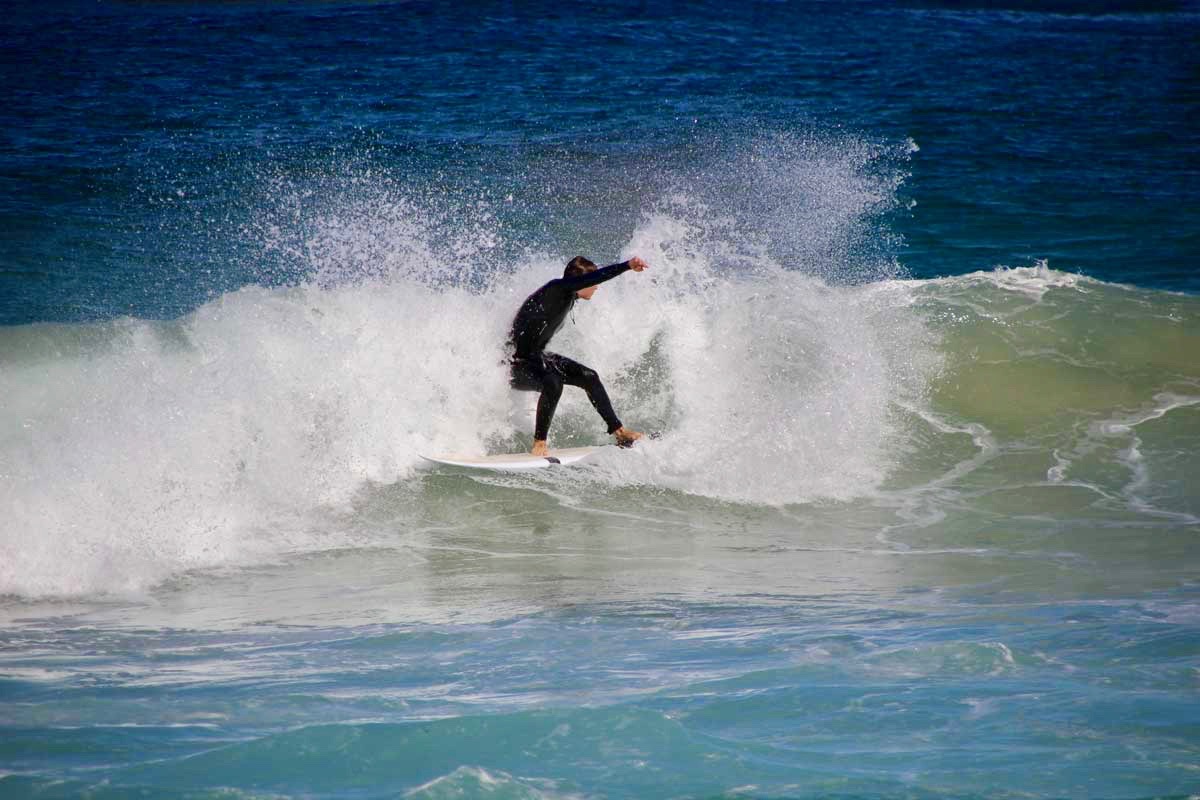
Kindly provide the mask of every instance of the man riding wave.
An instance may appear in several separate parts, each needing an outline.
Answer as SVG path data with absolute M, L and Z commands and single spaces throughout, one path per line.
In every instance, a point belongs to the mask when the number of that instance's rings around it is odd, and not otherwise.
M 514 318 L 508 343 L 510 349 L 511 385 L 518 390 L 539 392 L 532 454 L 542 456 L 548 453 L 548 433 L 564 384 L 584 388 L 590 401 L 607 425 L 608 433 L 614 436 L 619 446 L 628 447 L 643 437 L 642 433 L 624 427 L 613 409 L 606 391 L 595 370 L 566 357 L 544 349 L 561 326 L 578 298 L 590 300 L 599 284 L 612 279 L 629 270 L 641 272 L 648 266 L 640 257 L 601 268 L 581 255 L 567 263 L 563 277 L 546 283 L 525 300 Z

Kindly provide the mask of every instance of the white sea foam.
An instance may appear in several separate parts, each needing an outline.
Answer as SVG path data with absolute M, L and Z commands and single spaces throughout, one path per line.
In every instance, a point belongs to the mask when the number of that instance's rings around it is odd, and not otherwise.
M 626 396 L 637 398 L 628 416 L 663 419 L 667 436 L 645 448 L 643 458 L 610 459 L 603 464 L 614 480 L 662 486 L 727 499 L 776 504 L 823 498 L 847 498 L 870 491 L 887 472 L 892 403 L 920 392 L 929 351 L 920 322 L 888 299 L 862 288 L 838 287 L 789 271 L 760 269 L 752 280 L 721 280 L 712 261 L 676 217 L 649 216 L 622 255 L 643 254 L 655 265 L 653 273 L 624 278 L 593 301 L 597 308 L 578 313 L 579 328 L 563 337 L 563 347 L 581 352 L 602 374 L 617 376 Z M 659 367 L 651 386 L 639 385 L 638 365 L 650 360 Z
M 500 364 L 510 316 L 528 293 L 559 272 L 567 255 L 526 255 L 486 270 L 499 235 L 486 209 L 467 203 L 459 221 L 400 196 L 355 183 L 316 214 L 269 213 L 256 229 L 265 253 L 302 262 L 311 278 L 293 288 L 249 287 L 215 299 L 179 321 L 163 323 L 128 320 L 110 325 L 13 329 L 0 332 L 7 357 L 0 375 L 0 394 L 7 401 L 0 424 L 0 505 L 9 510 L 0 528 L 0 592 L 34 596 L 140 591 L 181 571 L 274 558 L 282 554 L 354 544 L 352 533 L 317 521 L 329 509 L 348 509 L 367 486 L 416 480 L 420 453 L 525 446 L 535 395 L 511 392 Z M 650 485 L 718 498 L 774 504 L 869 493 L 887 472 L 891 405 L 900 396 L 920 394 L 928 353 L 922 325 L 892 293 L 878 293 L 789 271 L 756 247 L 771 231 L 744 229 L 731 215 L 676 188 L 648 209 L 613 261 L 638 254 L 652 263 L 649 272 L 621 276 L 578 307 L 553 347 L 594 367 L 602 374 L 626 423 L 663 431 L 664 437 L 629 457 L 602 459 L 593 474 L 614 485 Z M 795 162 L 775 170 L 775 191 L 817 229 L 803 259 L 825 258 L 828 275 L 870 226 L 866 220 L 894 188 L 894 180 L 867 175 L 870 147 L 829 148 L 806 142 Z M 552 435 L 559 441 L 604 441 L 603 427 L 579 390 L 567 389 Z M 778 142 L 751 155 L 760 173 L 787 156 Z M 305 217 L 301 230 L 280 230 L 291 217 Z M 297 192 L 293 210 L 320 200 Z M 797 253 L 804 227 L 788 234 Z
M 376 279 L 334 288 L 245 289 L 208 304 L 176 325 L 128 321 L 82 352 L 12 364 L 0 376 L 6 398 L 3 503 L 10 511 L 4 527 L 0 590 L 32 595 L 138 590 L 175 572 L 314 547 L 306 516 L 313 509 L 347 504 L 367 484 L 411 479 L 422 452 L 483 450 L 494 440 L 512 441 L 514 417 L 528 424 L 530 395 L 510 392 L 500 363 L 506 322 L 521 298 L 558 265 L 532 262 L 485 293 Z M 664 253 L 672 224 L 652 217 L 627 250 L 650 258 L 653 271 L 623 276 L 581 308 L 556 347 L 596 367 L 607 379 L 618 407 L 630 425 L 663 426 L 666 436 L 637 456 L 605 464 L 610 481 L 653 484 L 711 496 L 772 503 L 866 492 L 884 474 L 890 400 L 896 393 L 894 340 L 876 318 L 883 312 L 859 292 L 780 272 L 766 281 L 718 284 L 702 263 Z M 559 411 L 558 433 L 604 438 L 600 423 L 580 392 L 569 390 Z

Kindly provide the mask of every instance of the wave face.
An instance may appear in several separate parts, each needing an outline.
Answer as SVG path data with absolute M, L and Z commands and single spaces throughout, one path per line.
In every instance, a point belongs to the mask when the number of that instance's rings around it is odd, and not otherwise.
M 1200 396 L 1195 354 L 1200 343 L 1200 306 L 1195 297 L 1105 283 L 1040 267 L 1000 269 L 926 283 L 915 289 L 916 303 L 941 341 L 942 373 L 931 383 L 930 410 L 972 435 L 983 459 L 1014 467 L 1003 473 L 1006 482 L 1025 481 L 1010 488 L 1075 486 L 1092 490 L 1096 498 L 1194 524 L 1198 498 L 1187 478 L 1197 466 L 1185 442 L 1194 441 Z M 1027 464 L 1017 470 L 1018 453 Z M 939 431 L 941 423 L 927 419 Z

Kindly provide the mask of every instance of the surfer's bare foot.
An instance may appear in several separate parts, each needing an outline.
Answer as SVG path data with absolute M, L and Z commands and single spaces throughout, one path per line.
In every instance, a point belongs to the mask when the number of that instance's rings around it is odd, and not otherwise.
M 540 456 L 546 456 L 548 453 L 548 445 L 546 440 L 534 440 L 532 449 L 531 450 L 531 455 Z
M 612 433 L 616 438 L 616 444 L 620 447 L 626 448 L 631 447 L 638 440 L 644 438 L 644 434 L 627 428 L 623 426 Z

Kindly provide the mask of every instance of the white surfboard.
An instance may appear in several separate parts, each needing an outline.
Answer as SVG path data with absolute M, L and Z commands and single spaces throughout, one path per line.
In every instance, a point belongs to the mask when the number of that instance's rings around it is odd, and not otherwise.
M 483 455 L 456 455 L 420 456 L 428 461 L 442 465 L 496 471 L 523 471 L 575 464 L 600 450 L 602 446 L 586 446 L 573 448 L 553 449 L 545 456 L 536 456 L 526 453 Z

